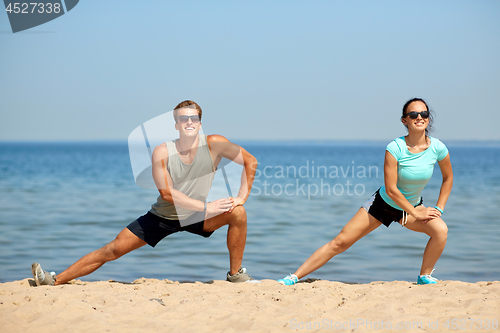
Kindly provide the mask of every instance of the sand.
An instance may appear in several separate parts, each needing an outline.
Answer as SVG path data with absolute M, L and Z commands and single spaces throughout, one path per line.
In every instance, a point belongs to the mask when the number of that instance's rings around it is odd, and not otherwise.
M 442 281 L 436 285 L 418 286 L 413 283 L 401 281 L 387 282 L 373 282 L 369 284 L 349 284 L 327 281 L 304 282 L 293 286 L 283 286 L 272 280 L 264 280 L 259 284 L 233 284 L 223 281 L 184 283 L 143 278 L 128 284 L 111 281 L 85 282 L 78 280 L 66 285 L 54 287 L 47 286 L 31 287 L 32 278 L 0 284 L 0 333 L 19 332 L 122 332 L 243 332 L 362 332 L 381 331 L 388 332 L 495 331 L 499 331 L 500 309 L 500 281 L 470 283 L 455 281 Z

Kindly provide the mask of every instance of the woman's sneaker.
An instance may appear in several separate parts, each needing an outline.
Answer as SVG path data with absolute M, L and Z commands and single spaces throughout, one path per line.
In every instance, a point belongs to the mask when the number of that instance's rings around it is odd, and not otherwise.
M 48 272 L 42 269 L 39 263 L 33 263 L 31 268 L 33 276 L 37 286 L 44 285 L 49 285 L 54 286 L 55 284 L 56 278 L 56 274 L 57 273 L 53 272 L 48 273 Z
M 438 280 L 435 278 L 431 276 L 434 271 L 434 268 L 429 275 L 422 275 L 418 276 L 417 280 L 417 284 L 419 285 L 432 284 L 437 284 Z
M 298 281 L 297 275 L 291 274 L 281 279 L 280 279 L 276 281 L 284 285 L 293 285 L 297 283 Z
M 235 283 L 245 282 L 260 283 L 260 281 L 256 280 L 247 273 L 246 272 L 246 268 L 240 268 L 237 273 L 233 274 L 235 275 L 230 275 L 230 273 L 228 270 L 227 274 L 227 281 Z

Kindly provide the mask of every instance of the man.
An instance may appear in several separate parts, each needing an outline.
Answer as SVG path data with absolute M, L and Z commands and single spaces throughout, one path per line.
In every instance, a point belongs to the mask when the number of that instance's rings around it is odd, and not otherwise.
M 115 260 L 127 253 L 148 244 L 153 247 L 163 238 L 175 232 L 186 231 L 208 238 L 213 232 L 223 226 L 228 224 L 227 245 L 230 256 L 230 269 L 227 273 L 227 282 L 242 282 L 255 280 L 241 266 L 246 240 L 247 226 L 246 212 L 243 206 L 250 193 L 258 161 L 244 149 L 219 135 L 200 135 L 202 111 L 198 104 L 190 100 L 179 103 L 174 110 L 175 127 L 179 132 L 179 139 L 161 144 L 155 148 L 152 155 L 152 168 L 153 178 L 160 193 L 157 201 L 146 215 L 142 216 L 123 229 L 113 241 L 101 248 L 84 256 L 60 274 L 45 272 L 38 263 L 32 264 L 32 272 L 37 285 L 60 285 L 76 278 L 90 274 L 109 261 Z M 212 184 L 215 171 L 222 158 L 226 158 L 243 166 L 240 189 L 236 197 L 223 198 L 209 203 L 205 201 Z

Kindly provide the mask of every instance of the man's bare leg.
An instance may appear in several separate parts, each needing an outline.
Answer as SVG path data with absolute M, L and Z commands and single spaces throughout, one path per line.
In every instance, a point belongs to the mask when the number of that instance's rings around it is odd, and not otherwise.
M 147 244 L 147 243 L 135 235 L 128 228 L 124 228 L 113 241 L 103 247 L 84 256 L 64 271 L 57 275 L 56 285 L 64 284 L 73 279 L 90 274 L 99 268 L 104 264 L 109 261 L 115 260 L 124 255 Z
M 208 232 L 216 230 L 225 225 L 228 225 L 227 240 L 227 247 L 229 251 L 230 259 L 230 275 L 236 274 L 241 266 L 244 251 L 246 243 L 247 227 L 247 218 L 245 208 L 242 206 L 237 206 L 232 212 L 224 213 L 211 218 L 205 221 L 203 230 Z

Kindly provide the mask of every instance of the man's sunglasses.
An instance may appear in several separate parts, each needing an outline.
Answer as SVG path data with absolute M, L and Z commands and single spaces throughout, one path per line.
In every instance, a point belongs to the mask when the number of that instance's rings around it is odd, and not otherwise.
M 177 118 L 177 122 L 183 123 L 187 123 L 190 118 L 193 124 L 194 122 L 195 124 L 200 122 L 200 119 L 199 115 L 192 115 L 190 116 L 186 115 L 182 115 Z
M 413 112 L 409 112 L 404 116 L 409 116 L 411 120 L 412 119 L 417 119 L 419 115 L 424 119 L 430 118 L 429 117 L 430 114 L 429 111 L 424 111 L 420 112 L 412 111 Z

